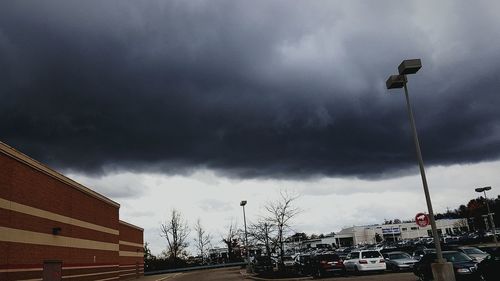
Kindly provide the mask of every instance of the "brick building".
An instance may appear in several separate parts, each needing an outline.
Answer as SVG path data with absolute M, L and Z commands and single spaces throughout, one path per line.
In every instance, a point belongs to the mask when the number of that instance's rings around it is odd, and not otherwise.
M 133 279 L 143 275 L 143 229 L 119 220 L 119 204 L 47 167 L 39 162 L 0 142 L 0 281 L 18 280 L 101 280 L 99 281 Z

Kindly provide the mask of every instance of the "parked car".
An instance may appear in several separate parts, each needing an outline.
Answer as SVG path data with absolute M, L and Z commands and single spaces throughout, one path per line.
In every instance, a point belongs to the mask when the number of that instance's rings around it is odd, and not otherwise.
M 254 258 L 253 263 L 253 268 L 256 273 L 260 272 L 271 271 L 272 271 L 274 267 L 273 263 L 274 263 L 272 259 L 267 256 L 258 256 Z
M 396 252 L 392 252 L 384 253 L 383 255 L 385 259 L 387 265 L 387 269 L 394 271 L 408 270 L 412 270 L 414 265 L 414 264 L 419 261 L 415 259 L 408 254 L 404 252 L 398 251 L 394 251 Z
M 418 249 L 413 252 L 412 257 L 417 260 L 419 260 L 425 255 L 431 253 L 435 253 L 435 249 L 431 248 L 433 249 L 425 248 L 421 248 L 423 249 Z
M 291 270 L 295 268 L 295 261 L 293 257 L 291 256 L 284 256 L 283 259 L 283 265 L 286 271 L 287 270 Z
M 323 277 L 327 275 L 339 274 L 344 275 L 346 271 L 344 266 L 343 261 L 338 254 L 332 253 L 319 253 L 321 254 L 311 255 L 310 260 L 311 272 L 313 276 L 318 277 Z
M 362 250 L 360 251 L 354 251 L 349 254 L 344 261 L 344 265 L 347 271 L 357 272 L 372 271 L 377 271 L 384 272 L 386 269 L 386 265 L 385 260 L 379 251 L 371 250 Z
M 441 240 L 444 244 L 449 245 L 458 245 L 460 242 L 460 236 L 445 236 L 441 238 Z
M 311 255 L 309 254 L 301 254 L 297 256 L 295 261 L 297 269 L 299 273 L 304 275 L 308 275 L 312 273 L 311 269 L 310 260 Z
M 497 248 L 495 251 L 491 252 L 491 254 L 478 264 L 477 269 L 479 280 L 484 281 L 496 281 L 500 280 L 500 248 Z
M 477 248 L 484 252 L 488 254 L 492 254 L 494 252 L 498 249 L 500 249 L 500 248 L 499 248 L 495 246 L 480 246 Z
M 345 259 L 350 252 L 352 251 L 352 247 L 347 247 L 349 248 L 340 248 L 335 251 L 336 255 L 337 253 L 341 259 L 345 260 Z
M 488 253 L 484 252 L 479 249 L 475 247 L 463 246 L 465 247 L 458 247 L 457 250 L 465 254 L 478 262 L 480 262 L 488 256 Z
M 475 280 L 477 277 L 477 273 L 476 262 L 466 255 L 461 252 L 457 251 L 443 251 L 443 258 L 447 261 L 452 263 L 454 268 L 455 278 L 457 281 L 466 280 Z M 430 253 L 423 256 L 420 261 L 415 264 L 413 271 L 416 276 L 417 276 L 418 280 L 423 281 L 433 280 L 431 264 L 437 260 L 437 256 L 436 253 Z

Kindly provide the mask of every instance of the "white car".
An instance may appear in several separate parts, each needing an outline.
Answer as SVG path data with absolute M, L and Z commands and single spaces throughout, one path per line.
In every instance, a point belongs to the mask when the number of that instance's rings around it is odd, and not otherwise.
M 363 250 L 359 251 L 353 251 L 349 253 L 344 261 L 344 265 L 347 271 L 354 272 L 377 271 L 384 272 L 386 269 L 386 264 L 384 258 L 379 251 L 373 250 Z

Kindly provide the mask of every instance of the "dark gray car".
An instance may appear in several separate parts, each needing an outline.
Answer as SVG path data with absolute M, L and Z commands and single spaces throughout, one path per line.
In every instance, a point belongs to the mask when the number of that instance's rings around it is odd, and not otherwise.
M 392 252 L 384 253 L 383 255 L 385 259 L 387 265 L 387 269 L 389 270 L 396 271 L 408 270 L 412 270 L 414 265 L 414 264 L 419 261 L 413 258 L 408 254 L 404 252 L 396 251 Z

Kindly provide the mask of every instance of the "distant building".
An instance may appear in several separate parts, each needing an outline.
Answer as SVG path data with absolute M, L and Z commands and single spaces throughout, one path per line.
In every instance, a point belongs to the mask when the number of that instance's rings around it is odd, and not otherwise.
M 432 237 L 431 226 L 420 227 L 414 222 L 404 223 L 379 225 L 359 226 L 354 226 L 343 229 L 333 235 L 329 235 L 322 238 L 313 239 L 298 241 L 291 241 L 286 243 L 285 250 L 289 252 L 299 252 L 301 249 L 312 248 L 341 247 L 364 244 L 375 244 L 377 236 L 386 241 L 395 241 L 423 237 Z M 444 219 L 435 221 L 440 235 L 450 235 L 469 230 L 466 219 Z
M 109 280 L 119 280 L 134 279 L 143 275 L 143 229 L 123 221 L 119 220 L 119 204 L 100 194 L 70 179 L 1 142 L 0 143 L 0 281 L 19 280 Z
M 381 225 L 359 226 L 355 226 L 343 229 L 336 234 L 337 244 L 343 246 L 363 244 L 371 244 L 376 243 L 376 238 L 377 234 L 381 239 L 386 240 L 393 241 L 423 237 L 432 237 L 431 229 L 430 225 L 425 227 L 420 227 L 414 222 L 407 223 L 387 224 Z M 469 229 L 468 224 L 466 219 L 443 219 L 435 221 L 438 230 L 438 234 L 443 235 L 452 235 Z

